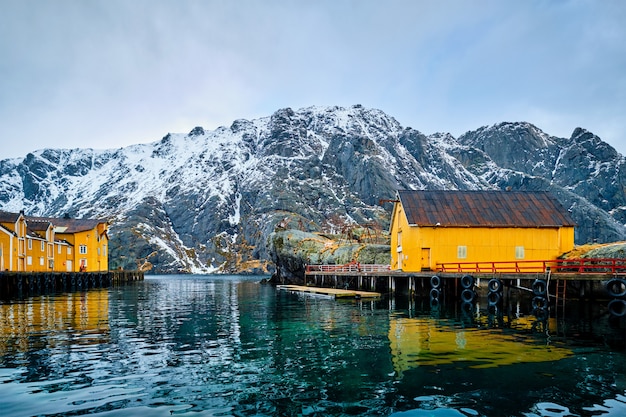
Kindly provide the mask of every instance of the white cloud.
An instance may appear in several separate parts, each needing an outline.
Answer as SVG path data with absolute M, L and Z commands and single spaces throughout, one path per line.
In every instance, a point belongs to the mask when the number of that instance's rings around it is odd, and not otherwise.
M 170 131 L 187 131 L 198 124 L 210 129 L 229 124 L 235 119 L 266 116 L 281 107 L 361 104 L 385 111 L 406 125 L 428 133 L 445 130 L 457 135 L 480 126 L 501 121 L 530 121 L 551 135 L 569 135 L 577 125 L 588 129 L 626 153 L 626 74 L 623 70 L 626 66 L 626 5 L 618 0 L 541 2 L 461 1 L 318 1 L 314 2 L 274 1 L 71 1 L 40 2 L 4 0 L 0 2 L 0 104 L 0 139 L 4 157 L 22 156 L 35 149 L 45 147 L 116 147 L 157 140 Z

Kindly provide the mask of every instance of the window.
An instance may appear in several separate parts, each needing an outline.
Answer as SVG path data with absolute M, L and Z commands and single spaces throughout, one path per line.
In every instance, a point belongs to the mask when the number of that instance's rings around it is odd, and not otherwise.
M 41 243 L 41 250 L 42 252 L 45 251 L 45 241 L 42 240 Z
M 27 265 L 32 265 L 32 256 L 28 256 L 27 259 Z
M 72 247 L 68 246 L 67 249 L 67 255 L 71 255 L 72 253 Z
M 58 245 L 58 254 L 61 254 L 62 252 L 62 246 L 60 245 Z
M 87 246 L 85 245 L 80 245 L 79 248 L 79 253 L 82 254 L 87 254 Z
M 40 266 L 44 266 L 45 265 L 45 261 L 44 257 L 40 257 L 39 260 L 39 264 Z
M 518 259 L 524 259 L 525 257 L 525 253 L 524 246 L 516 246 L 515 249 L 515 258 Z
M 32 250 L 32 239 L 28 239 L 28 249 L 31 250 Z
M 457 258 L 460 259 L 466 259 L 467 257 L 467 246 L 458 246 L 457 249 Z

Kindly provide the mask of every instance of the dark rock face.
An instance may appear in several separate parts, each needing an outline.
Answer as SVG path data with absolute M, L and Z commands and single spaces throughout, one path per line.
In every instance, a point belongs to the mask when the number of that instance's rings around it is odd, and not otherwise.
M 276 283 L 295 284 L 302 285 L 306 266 L 308 264 L 344 265 L 354 261 L 363 264 L 377 264 L 388 265 L 390 261 L 390 245 L 359 243 L 339 243 L 335 240 L 316 234 L 290 229 L 272 233 L 269 240 L 271 257 L 276 269 L 273 279 Z
M 188 134 L 169 134 L 155 143 L 105 151 L 49 149 L 28 154 L 23 160 L 0 160 L 0 208 L 37 215 L 110 218 L 111 267 L 135 268 L 137 260 L 149 256 L 155 272 L 219 272 L 266 271 L 270 260 L 281 268 L 298 270 L 300 260 L 274 259 L 276 246 L 271 239 L 277 229 L 295 228 L 305 232 L 337 232 L 349 224 L 376 224 L 382 230 L 389 228 L 389 205 L 379 206 L 379 200 L 394 199 L 396 189 L 485 189 L 548 190 L 553 192 L 578 223 L 576 243 L 626 240 L 625 159 L 594 134 L 579 128 L 567 139 L 550 136 L 528 123 L 503 123 L 469 132 L 458 138 L 439 133 L 427 136 L 414 129 L 404 127 L 384 112 L 359 106 L 283 109 L 264 119 L 234 121 L 231 126 L 209 131 L 197 126 Z

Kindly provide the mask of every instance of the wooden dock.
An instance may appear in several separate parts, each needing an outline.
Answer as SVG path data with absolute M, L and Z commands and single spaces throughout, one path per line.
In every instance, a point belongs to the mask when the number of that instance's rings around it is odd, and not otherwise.
M 502 306 L 504 301 L 517 294 L 529 294 L 532 298 L 533 307 L 541 317 L 545 316 L 551 307 L 558 307 L 562 312 L 567 299 L 607 300 L 607 311 L 615 317 L 626 317 L 626 259 L 590 259 L 572 260 L 496 262 L 439 264 L 436 271 L 409 272 L 394 270 L 384 265 L 365 265 L 354 263 L 343 265 L 308 265 L 304 277 L 305 288 L 322 288 L 328 291 L 336 289 L 353 293 L 357 291 L 375 292 L 387 296 L 405 295 L 412 299 L 420 297 L 428 297 L 433 305 L 445 299 L 461 300 L 464 306 L 468 306 L 481 298 L 491 307 Z
M 144 272 L 135 270 L 116 270 L 114 271 L 86 272 L 0 272 L 0 299 L 8 300 L 21 297 L 62 292 L 70 292 L 86 290 L 93 288 L 102 288 L 131 282 L 144 280 Z
M 332 288 L 328 288 L 293 285 L 278 285 L 276 289 L 292 292 L 303 293 L 326 296 L 333 299 L 344 298 L 357 298 L 355 299 L 364 298 L 381 298 L 381 293 L 369 291 L 351 290 Z

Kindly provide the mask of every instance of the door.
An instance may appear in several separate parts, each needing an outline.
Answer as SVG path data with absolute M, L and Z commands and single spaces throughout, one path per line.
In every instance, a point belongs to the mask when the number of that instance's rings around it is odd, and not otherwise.
M 427 271 L 431 270 L 430 249 L 431 248 L 422 248 L 421 253 L 421 270 L 426 271 Z

